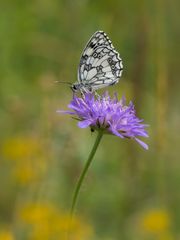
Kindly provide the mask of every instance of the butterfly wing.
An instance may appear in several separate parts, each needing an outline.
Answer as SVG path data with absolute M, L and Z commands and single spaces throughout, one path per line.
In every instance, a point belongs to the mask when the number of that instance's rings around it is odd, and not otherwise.
M 98 31 L 92 36 L 84 50 L 80 62 L 78 72 L 78 78 L 79 82 L 93 90 L 94 90 L 117 83 L 121 76 L 123 67 L 121 57 L 120 59 L 118 52 L 114 48 L 111 42 L 107 36 L 103 31 Z

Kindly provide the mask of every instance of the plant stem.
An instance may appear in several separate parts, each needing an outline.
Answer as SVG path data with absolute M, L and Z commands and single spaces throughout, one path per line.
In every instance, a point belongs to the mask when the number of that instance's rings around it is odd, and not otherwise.
M 86 163 L 82 172 L 77 183 L 74 193 L 72 202 L 70 214 L 72 220 L 72 218 L 74 213 L 75 207 L 77 200 L 78 195 L 83 181 L 89 167 L 95 154 L 99 144 L 103 135 L 103 131 L 101 130 L 99 130 L 97 137 L 91 152 Z

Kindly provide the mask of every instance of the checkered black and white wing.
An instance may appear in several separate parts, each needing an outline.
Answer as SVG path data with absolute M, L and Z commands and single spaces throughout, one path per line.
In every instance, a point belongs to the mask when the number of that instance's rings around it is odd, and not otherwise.
M 99 31 L 93 34 L 93 35 L 87 44 L 83 52 L 80 62 L 78 72 L 78 81 L 84 85 L 85 85 L 93 90 L 97 90 L 97 89 L 117 83 L 122 74 L 123 64 L 118 52 L 114 48 L 111 42 L 107 36 L 103 31 Z

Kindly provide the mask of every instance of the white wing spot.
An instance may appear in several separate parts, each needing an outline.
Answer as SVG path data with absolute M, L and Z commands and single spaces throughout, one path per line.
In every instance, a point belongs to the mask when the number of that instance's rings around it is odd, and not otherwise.
M 97 72 L 96 68 L 93 68 L 88 72 L 87 76 L 87 80 L 89 80 L 93 78 L 97 73 Z

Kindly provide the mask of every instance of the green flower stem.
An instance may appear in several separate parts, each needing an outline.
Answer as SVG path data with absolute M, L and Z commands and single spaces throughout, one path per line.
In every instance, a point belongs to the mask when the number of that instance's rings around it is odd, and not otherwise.
M 72 202 L 70 214 L 71 218 L 72 219 L 74 212 L 75 207 L 77 200 L 78 195 L 82 184 L 85 176 L 90 165 L 95 154 L 100 142 L 103 135 L 103 131 L 101 130 L 99 130 L 97 137 L 91 152 L 86 163 L 84 168 L 80 176 L 75 189 Z

